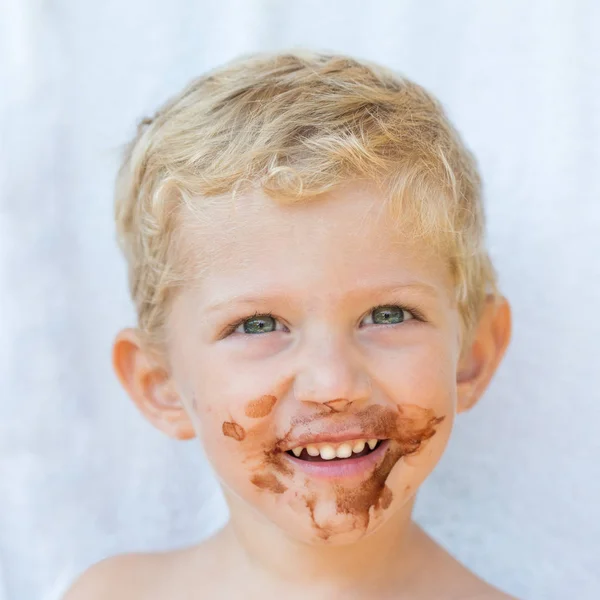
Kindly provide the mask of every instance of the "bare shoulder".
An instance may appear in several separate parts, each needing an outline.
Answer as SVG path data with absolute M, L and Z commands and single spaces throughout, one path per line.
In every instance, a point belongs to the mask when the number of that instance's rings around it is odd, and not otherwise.
M 220 575 L 220 566 L 224 561 L 224 557 L 212 540 L 196 545 L 166 552 L 129 554 L 118 555 L 104 560 L 92 566 L 76 581 L 63 600 L 154 600 L 171 600 L 175 598 L 187 598 L 191 588 L 206 594 L 211 593 L 222 579 Z
M 105 559 L 91 567 L 82 574 L 67 593 L 63 600 L 99 600 L 109 598 L 113 600 L 133 600 L 159 597 L 153 595 L 161 586 L 162 581 L 166 575 L 168 561 L 163 554 L 124 554 Z
M 502 591 L 470 570 L 447 551 L 442 545 L 437 542 L 419 526 L 415 526 L 418 543 L 424 549 L 423 554 L 425 558 L 423 564 L 425 569 L 423 573 L 429 573 L 435 570 L 438 576 L 433 579 L 428 578 L 432 586 L 432 597 L 438 598 L 447 597 L 450 592 L 452 600 L 520 600 Z
M 492 586 L 487 586 L 489 587 L 485 590 L 472 596 L 469 596 L 463 599 L 465 600 L 520 600 L 515 597 L 507 594 L 503 592 Z
M 474 575 L 473 574 L 474 579 L 469 583 L 476 581 L 476 585 L 467 585 L 466 588 L 470 591 L 456 596 L 456 600 L 483 600 L 519 600 L 519 599 L 502 591 L 488 582 Z
M 505 593 L 498 590 L 495 590 L 492 592 L 487 596 L 481 599 L 482 600 L 520 600 L 515 597 Z

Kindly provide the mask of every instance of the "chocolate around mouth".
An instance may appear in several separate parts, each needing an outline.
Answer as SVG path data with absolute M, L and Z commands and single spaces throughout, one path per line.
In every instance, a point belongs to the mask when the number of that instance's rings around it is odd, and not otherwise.
M 331 414 L 312 414 L 291 419 L 290 429 L 282 438 L 275 438 L 269 435 L 271 424 L 266 422 L 250 430 L 246 440 L 237 435 L 238 431 L 228 424 L 229 430 L 224 427 L 223 433 L 245 444 L 255 444 L 251 447 L 262 459 L 252 478 L 252 484 L 263 491 L 280 497 L 288 488 L 286 478 L 291 478 L 301 466 L 293 459 L 320 463 L 321 467 L 304 469 L 310 474 L 320 473 L 326 477 L 328 472 L 343 471 L 342 465 L 330 470 L 325 466 L 326 459 L 309 456 L 305 447 L 297 458 L 292 450 L 310 442 L 308 434 L 322 433 L 325 429 L 335 437 L 344 432 L 359 431 L 370 439 L 382 440 L 371 450 L 366 448 L 346 459 L 333 458 L 332 460 L 350 460 L 348 467 L 352 472 L 352 458 L 360 458 L 374 451 L 378 452 L 376 458 L 368 460 L 370 473 L 360 482 L 353 480 L 351 486 L 333 477 L 330 483 L 335 499 L 335 510 L 337 515 L 347 515 L 352 527 L 362 529 L 366 534 L 372 517 L 379 515 L 392 505 L 394 491 L 386 483 L 393 468 L 403 456 L 417 454 L 437 432 L 437 426 L 446 419 L 446 415 L 436 416 L 434 409 L 411 404 L 404 404 L 395 408 L 373 405 L 355 413 Z M 322 521 L 316 510 L 320 492 L 312 487 L 312 481 L 310 477 L 305 480 L 306 491 L 292 489 L 293 494 L 305 502 L 301 509 L 306 512 L 318 537 L 326 541 L 338 533 L 334 524 Z M 364 473 L 357 463 L 356 471 Z M 319 421 L 326 423 L 321 429 Z M 326 443 L 320 435 L 320 443 Z
M 311 462 L 321 462 L 326 463 L 338 461 L 347 461 L 365 456 L 377 450 L 385 440 L 379 440 L 374 448 L 371 450 L 366 444 L 364 450 L 358 453 L 353 453 L 349 458 L 340 458 L 336 457 L 328 460 L 323 459 L 320 455 L 314 456 L 309 455 L 305 447 L 299 457 L 296 457 L 291 450 L 286 451 L 286 454 L 296 459 Z

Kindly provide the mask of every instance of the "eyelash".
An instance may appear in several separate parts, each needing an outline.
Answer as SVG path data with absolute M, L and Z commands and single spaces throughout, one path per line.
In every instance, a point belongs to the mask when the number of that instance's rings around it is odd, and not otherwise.
M 236 329 L 246 321 L 259 317 L 268 317 L 277 320 L 277 318 L 270 312 L 256 312 L 250 316 L 246 316 L 238 320 L 227 327 L 223 333 L 223 338 L 228 336 L 235 332 Z M 420 310 L 414 307 L 404 304 L 383 304 L 372 307 L 367 314 L 371 313 L 378 308 L 391 307 L 396 307 L 401 309 L 410 313 L 415 320 L 425 322 L 426 320 Z M 367 315 L 365 315 L 360 319 L 362 320 Z

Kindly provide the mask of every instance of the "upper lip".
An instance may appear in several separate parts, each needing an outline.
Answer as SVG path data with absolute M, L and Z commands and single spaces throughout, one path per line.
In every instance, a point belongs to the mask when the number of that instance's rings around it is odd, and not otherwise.
M 305 447 L 310 445 L 326 443 L 337 444 L 352 440 L 358 440 L 381 439 L 377 436 L 361 430 L 357 430 L 353 431 L 347 430 L 343 432 L 329 432 L 323 431 L 316 434 L 312 433 L 301 434 L 290 438 L 287 435 L 280 445 L 280 451 L 287 451 L 299 447 Z

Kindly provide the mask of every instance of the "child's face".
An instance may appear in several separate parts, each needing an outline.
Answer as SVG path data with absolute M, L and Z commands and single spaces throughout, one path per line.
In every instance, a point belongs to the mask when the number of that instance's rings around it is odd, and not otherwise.
M 184 246 L 206 259 L 207 269 L 175 299 L 167 326 L 169 355 L 173 381 L 227 495 L 236 495 L 297 539 L 321 543 L 350 542 L 371 531 L 404 506 L 441 457 L 449 437 L 455 412 L 460 335 L 460 322 L 447 265 L 424 245 L 410 244 L 389 223 L 380 194 L 369 186 L 349 185 L 323 199 L 286 206 L 257 193 L 241 197 L 235 202 L 202 208 L 202 218 L 185 232 Z M 343 457 L 353 451 L 351 457 L 326 460 L 334 451 Z M 378 440 L 374 450 L 370 450 L 368 440 Z

